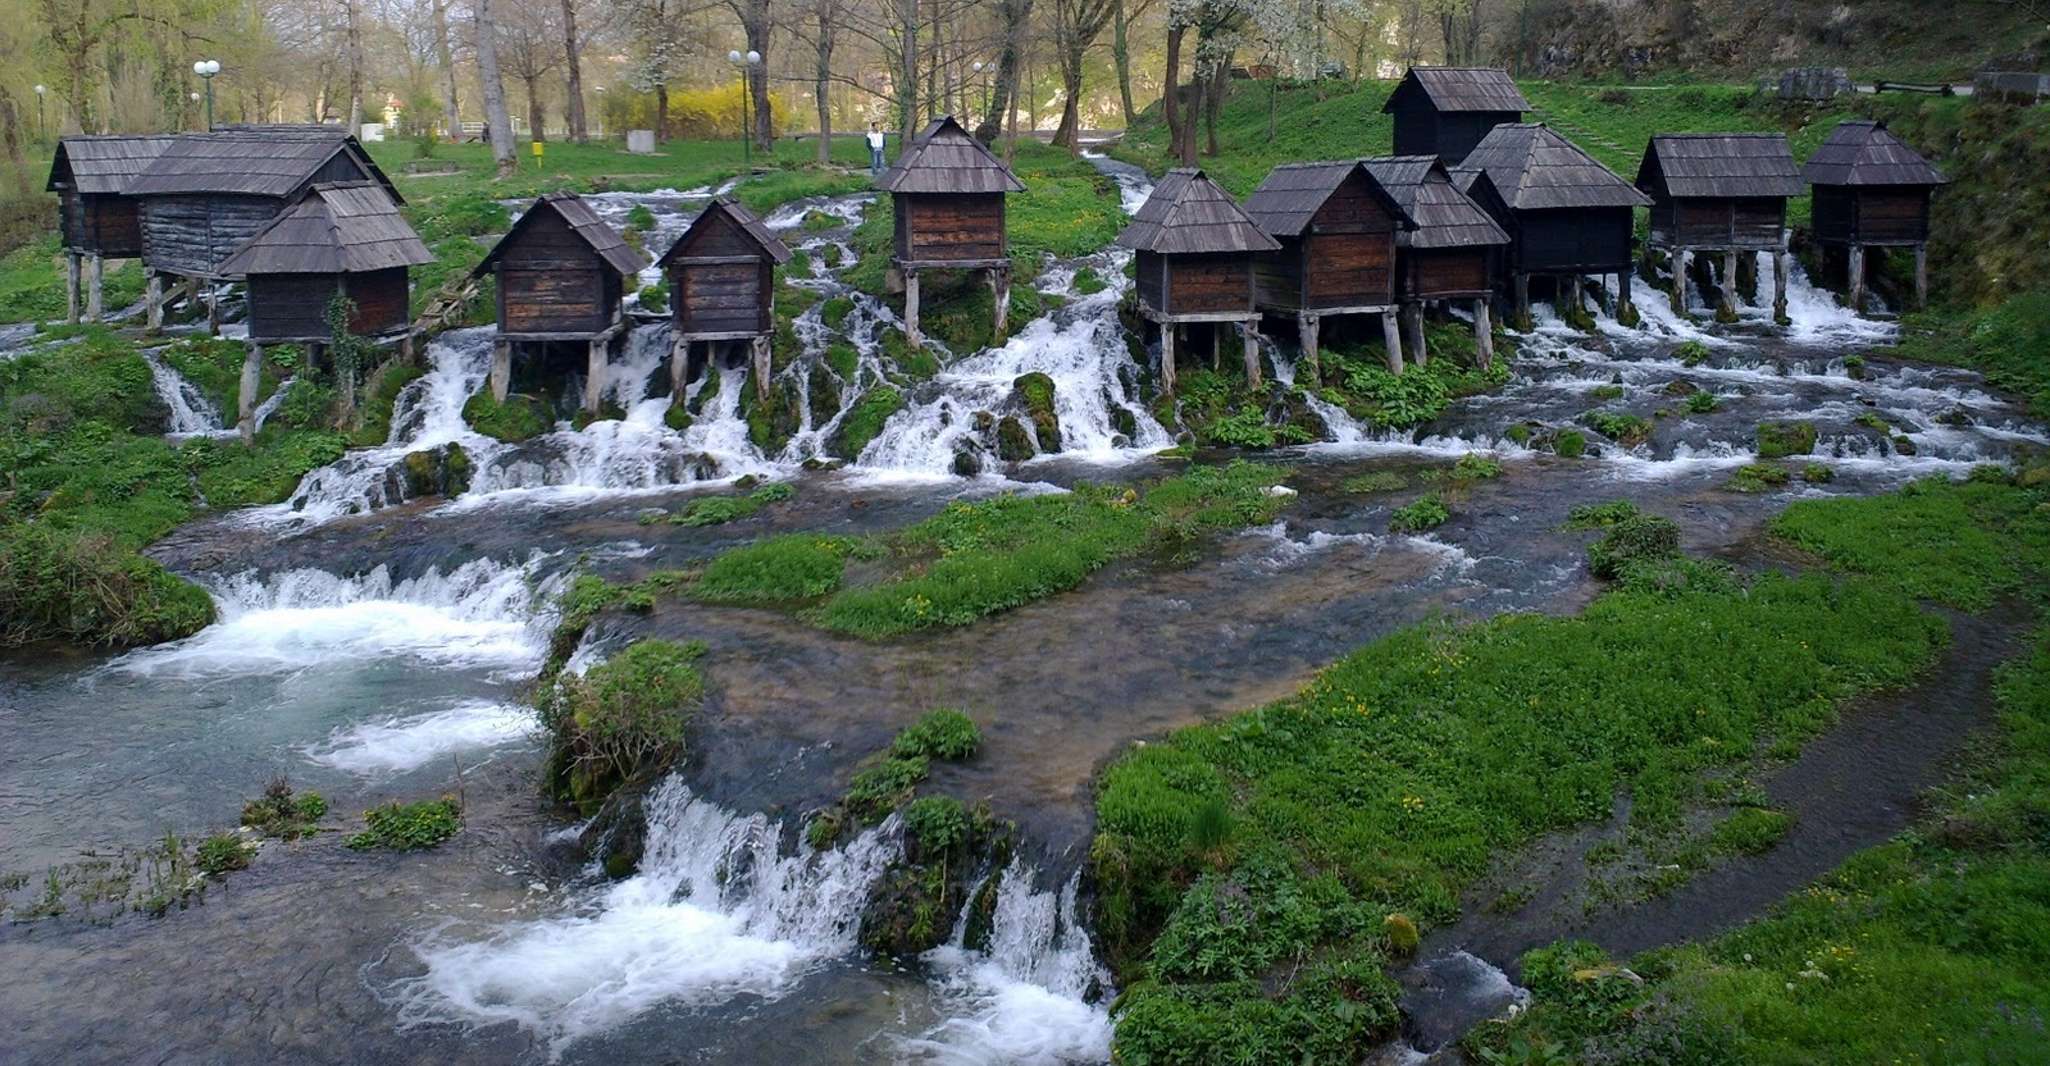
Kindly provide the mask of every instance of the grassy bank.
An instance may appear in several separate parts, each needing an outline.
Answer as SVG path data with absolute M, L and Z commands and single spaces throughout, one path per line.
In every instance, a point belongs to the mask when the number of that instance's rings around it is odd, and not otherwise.
M 2042 491 L 1979 484 L 1917 487 L 1912 497 L 1940 501 L 1904 524 L 1894 498 L 1806 503 L 1781 530 L 1814 550 L 1868 543 L 1897 563 L 1850 562 L 1860 575 L 1761 576 L 1747 582 L 1712 567 L 1656 557 L 1622 565 L 1619 584 L 1577 618 L 1509 616 L 1466 627 L 1423 626 L 1396 633 L 1341 660 L 1296 697 L 1137 749 L 1109 768 L 1100 785 L 1092 862 L 1100 896 L 1099 932 L 1124 984 L 1116 1046 L 1124 1062 L 1296 1062 L 1306 1047 L 1333 1057 L 1356 1054 L 1393 1026 L 1392 991 L 1379 966 L 1413 946 L 1418 931 L 1456 916 L 1461 891 L 1500 853 L 1544 833 L 1608 816 L 1614 795 L 1628 790 L 1636 832 L 1671 832 L 1703 793 L 1702 771 L 1751 759 L 1772 745 L 1785 752 L 1830 724 L 1846 696 L 1908 682 L 1945 641 L 1945 624 L 1916 605 L 1917 593 L 1969 604 L 2019 588 L 2050 542 Z M 1943 540 L 1962 548 L 1908 551 Z

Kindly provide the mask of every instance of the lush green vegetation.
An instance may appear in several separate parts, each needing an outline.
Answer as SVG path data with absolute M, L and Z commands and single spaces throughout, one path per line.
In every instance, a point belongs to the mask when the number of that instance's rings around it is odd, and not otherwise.
M 1931 312 L 1907 318 L 1899 354 L 1910 358 L 1970 367 L 1983 373 L 1992 384 L 2022 397 L 2036 417 L 2050 417 L 2050 361 L 2042 356 L 2050 347 L 2050 292 L 2022 294 L 1985 311 Z
M 326 800 L 317 792 L 296 793 L 286 778 L 280 776 L 269 782 L 262 796 L 245 803 L 241 815 L 241 825 L 265 836 L 291 840 L 311 834 L 329 810 Z
M 1608 816 L 1613 795 L 1630 789 L 1633 826 L 1673 828 L 1701 787 L 1702 771 L 1747 758 L 1770 740 L 1785 751 L 1829 724 L 1846 695 L 1907 682 L 1945 642 L 1946 624 L 1916 606 L 1917 595 L 1970 606 L 2022 579 L 2031 560 L 2050 559 L 2050 511 L 2039 510 L 2043 493 L 1990 482 L 1924 485 L 1895 498 L 1804 502 L 1778 530 L 1865 573 L 1850 577 L 1761 575 L 1742 584 L 1729 573 L 1673 561 L 1670 529 L 1613 503 L 1576 511 L 1574 525 L 1607 528 L 1621 583 L 1576 618 L 1509 616 L 1462 628 L 1432 624 L 1401 631 L 1346 657 L 1293 698 L 1133 750 L 1103 777 L 1092 857 L 1100 888 L 1099 932 L 1125 983 L 1117 1048 L 1151 1061 L 1203 1061 L 1228 1048 L 1235 1062 L 1294 1062 L 1313 1039 L 1358 1054 L 1366 1033 L 1386 1033 L 1381 984 L 1361 979 L 1334 993 L 1276 979 L 1300 958 L 1355 961 L 1368 973 L 1391 951 L 1389 914 L 1427 925 L 1453 918 L 1461 889 L 1499 852 L 1546 831 Z M 1721 852 L 1766 846 L 1786 825 L 1766 812 L 1723 827 L 1709 839 Z M 1915 522 L 1946 526 L 1954 552 L 1932 551 L 1942 535 Z M 1382 1018 L 1356 1033 L 1337 1018 Z
M 670 524 L 699 527 L 723 524 L 751 516 L 765 507 L 793 498 L 796 490 L 790 484 L 778 482 L 763 485 L 741 495 L 704 497 L 691 501 L 684 509 L 666 518 Z M 643 517 L 643 525 L 661 520 L 658 513 L 652 517 Z
M 409 851 L 433 848 L 453 836 L 461 827 L 461 806 L 455 797 L 445 796 L 438 799 L 407 802 L 395 801 L 364 811 L 365 830 L 349 837 L 346 843 L 350 849 Z
M 1450 513 L 1441 494 L 1429 493 L 1397 509 L 1391 515 L 1389 531 L 1399 533 L 1420 533 L 1437 527 L 1449 519 Z
M 688 722 L 703 698 L 704 681 L 695 664 L 705 651 L 704 645 L 649 639 L 634 643 L 582 675 L 556 673 L 544 685 L 537 700 L 542 726 L 552 737 L 545 776 L 551 791 L 558 797 L 591 811 L 619 785 L 667 767 L 684 752 Z M 594 610 L 584 603 L 572 603 L 580 612 Z M 581 596 L 597 596 L 587 584 Z
M 914 836 L 939 852 L 958 842 L 953 823 L 962 813 L 958 801 L 934 797 L 912 802 L 917 788 L 929 775 L 931 760 L 963 761 L 973 757 L 981 742 L 979 728 L 960 710 L 942 708 L 929 711 L 899 732 L 888 749 L 869 758 L 852 776 L 840 802 L 814 814 L 806 826 L 806 838 L 812 847 L 822 849 L 840 840 L 846 830 L 877 824 L 907 804 L 906 821 Z

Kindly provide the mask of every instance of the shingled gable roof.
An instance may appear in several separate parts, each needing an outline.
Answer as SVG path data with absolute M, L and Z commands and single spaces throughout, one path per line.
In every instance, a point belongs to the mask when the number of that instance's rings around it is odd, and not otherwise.
M 521 215 L 504 237 L 499 240 L 471 273 L 474 278 L 491 272 L 501 254 L 527 226 L 546 212 L 552 212 L 560 217 L 576 235 L 613 270 L 622 275 L 636 274 L 647 265 L 643 256 L 634 250 L 575 193 L 560 191 L 542 195 Z
M 181 135 L 171 139 L 151 163 L 131 180 L 124 192 L 130 195 L 235 194 L 284 198 L 303 191 L 323 165 L 338 153 L 345 153 L 397 203 L 405 203 L 396 188 L 351 135 L 336 125 L 254 125 L 225 127 L 209 133 Z
M 175 137 L 171 135 L 104 135 L 61 137 L 53 159 L 45 191 L 56 191 L 65 184 L 83 194 L 121 194 L 132 178 L 146 169 Z M 69 182 L 60 182 L 60 174 L 69 174 Z
M 1485 136 L 1461 164 L 1457 172 L 1485 171 L 1496 191 L 1508 207 L 1517 210 L 1650 206 L 1648 197 L 1565 138 L 1540 123 L 1499 124 Z
M 1023 192 L 1025 187 L 1011 171 L 949 114 L 935 119 L 903 149 L 893 166 L 879 178 L 879 188 L 894 193 L 996 193 Z
M 1358 160 L 1344 160 L 1286 164 L 1274 167 L 1245 203 L 1244 211 L 1266 234 L 1277 237 L 1295 237 L 1302 233 L 1314 215 L 1351 174 L 1361 171 L 1374 195 L 1397 221 L 1397 228 L 1407 228 L 1412 224 L 1402 205 L 1383 188 L 1370 170 Z
M 1398 245 L 1416 249 L 1435 249 L 1492 246 L 1509 243 L 1509 237 L 1483 208 L 1453 184 L 1450 174 L 1435 155 L 1381 157 L 1362 161 L 1376 180 L 1401 207 L 1415 225 L 1414 230 L 1398 235 Z
M 430 263 L 435 258 L 378 184 L 368 181 L 316 184 L 293 206 L 284 211 L 235 251 L 217 268 L 224 277 L 243 277 L 253 274 L 308 273 L 358 273 Z
M 1168 171 L 1114 243 L 1133 250 L 1167 254 L 1225 253 L 1279 250 L 1280 245 L 1253 222 L 1229 194 L 1197 169 L 1184 168 Z
M 721 214 L 729 218 L 743 231 L 778 265 L 785 263 L 791 258 L 791 250 L 750 210 L 728 196 L 718 196 L 695 217 L 657 262 L 661 267 L 669 265 L 699 226 L 709 219 Z
M 1780 198 L 1800 195 L 1805 188 L 1783 133 L 1694 133 L 1653 135 L 1637 174 L 1636 187 L 1650 194 L 1662 189 L 1673 198 Z
M 1533 109 L 1506 72 L 1499 68 L 1411 67 L 1384 104 L 1383 113 L 1393 112 L 1403 94 L 1421 91 L 1434 109 L 1443 112 L 1523 112 Z
M 1801 172 L 1804 178 L 1814 185 L 1936 185 L 1949 183 L 1942 172 L 1888 131 L 1882 121 L 1841 121 L 1811 157 Z

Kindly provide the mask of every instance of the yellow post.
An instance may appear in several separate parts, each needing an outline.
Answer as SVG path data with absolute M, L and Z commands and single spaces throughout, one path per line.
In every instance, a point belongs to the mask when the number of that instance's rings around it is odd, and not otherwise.
M 538 167 L 542 166 L 544 151 L 544 142 L 538 139 L 531 141 L 531 151 Z

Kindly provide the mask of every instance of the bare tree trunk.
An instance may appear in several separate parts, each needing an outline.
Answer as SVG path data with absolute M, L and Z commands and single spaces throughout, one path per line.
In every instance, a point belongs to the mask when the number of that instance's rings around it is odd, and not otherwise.
M 531 140 L 538 141 L 545 141 L 545 113 L 538 85 L 539 76 L 522 77 L 526 92 L 528 107 L 528 121 L 530 126 Z
M 895 0 L 899 23 L 899 47 L 897 79 L 899 83 L 899 101 L 901 136 L 907 139 L 916 134 L 919 114 L 917 96 L 919 82 L 918 59 L 919 0 Z
M 346 24 L 346 44 L 350 101 L 349 106 L 347 128 L 352 137 L 359 132 L 363 113 L 363 58 L 360 19 L 360 0 L 346 0 L 345 6 Z
M 1137 115 L 1132 92 L 1130 55 L 1127 37 L 1128 25 L 1124 0 L 1114 0 L 1112 53 L 1118 82 L 1123 120 L 1126 128 L 1130 128 Z
M 1079 153 L 1079 103 L 1083 79 L 1083 42 L 1071 41 L 1062 51 L 1060 59 L 1063 88 L 1063 104 L 1061 117 L 1052 144 Z
M 499 178 L 508 177 L 517 171 L 517 164 L 513 149 L 513 138 L 497 53 L 497 29 L 492 10 L 492 0 L 474 0 L 477 56 L 487 121 L 487 130 Z
M 1162 106 L 1164 120 L 1169 132 L 1171 153 L 1184 165 L 1194 165 L 1193 145 L 1187 134 L 1187 123 L 1183 122 L 1178 104 L 1181 51 L 1187 28 L 1170 14 L 1170 23 L 1167 36 Z
M 1225 95 L 1229 87 L 1230 56 L 1221 57 L 1206 82 L 1206 96 L 1204 114 L 1208 155 L 1217 156 L 1220 150 L 1216 127 Z
M 585 143 L 588 139 L 588 128 L 582 88 L 580 48 L 576 26 L 575 0 L 561 0 L 563 19 L 566 67 L 566 92 L 565 115 L 570 138 L 577 143 Z
M 443 76 L 441 89 L 447 129 L 452 139 L 461 140 L 461 126 L 457 77 L 450 41 L 446 0 L 435 0 L 432 7 L 437 55 Z
M 25 198 L 33 196 L 34 192 L 28 168 L 23 158 L 19 117 L 15 100 L 4 88 L 0 88 L 0 142 L 4 142 L 5 150 L 21 196 Z
M 769 45 L 774 27 L 769 0 L 728 0 L 727 5 L 742 22 L 748 50 L 759 55 L 761 61 L 745 66 L 744 74 L 753 105 L 752 136 L 758 149 L 768 153 L 772 148 L 773 129 L 772 110 L 768 89 Z
M 831 60 L 835 43 L 835 23 L 838 17 L 832 0 L 822 0 L 815 10 L 818 26 L 815 41 L 816 64 L 814 74 L 814 91 L 816 100 L 818 134 L 817 159 L 820 166 L 831 164 L 832 119 L 830 95 L 832 72 Z
M 656 104 L 656 137 L 658 141 L 666 141 L 668 137 L 668 125 L 669 103 L 668 88 L 665 81 L 655 86 Z
M 1003 29 L 1002 40 L 992 94 L 982 120 L 975 132 L 978 139 L 990 144 L 1002 130 L 1005 116 L 1014 106 L 1018 88 L 1024 39 L 1032 8 L 1032 0 L 1000 0 L 998 5 Z

